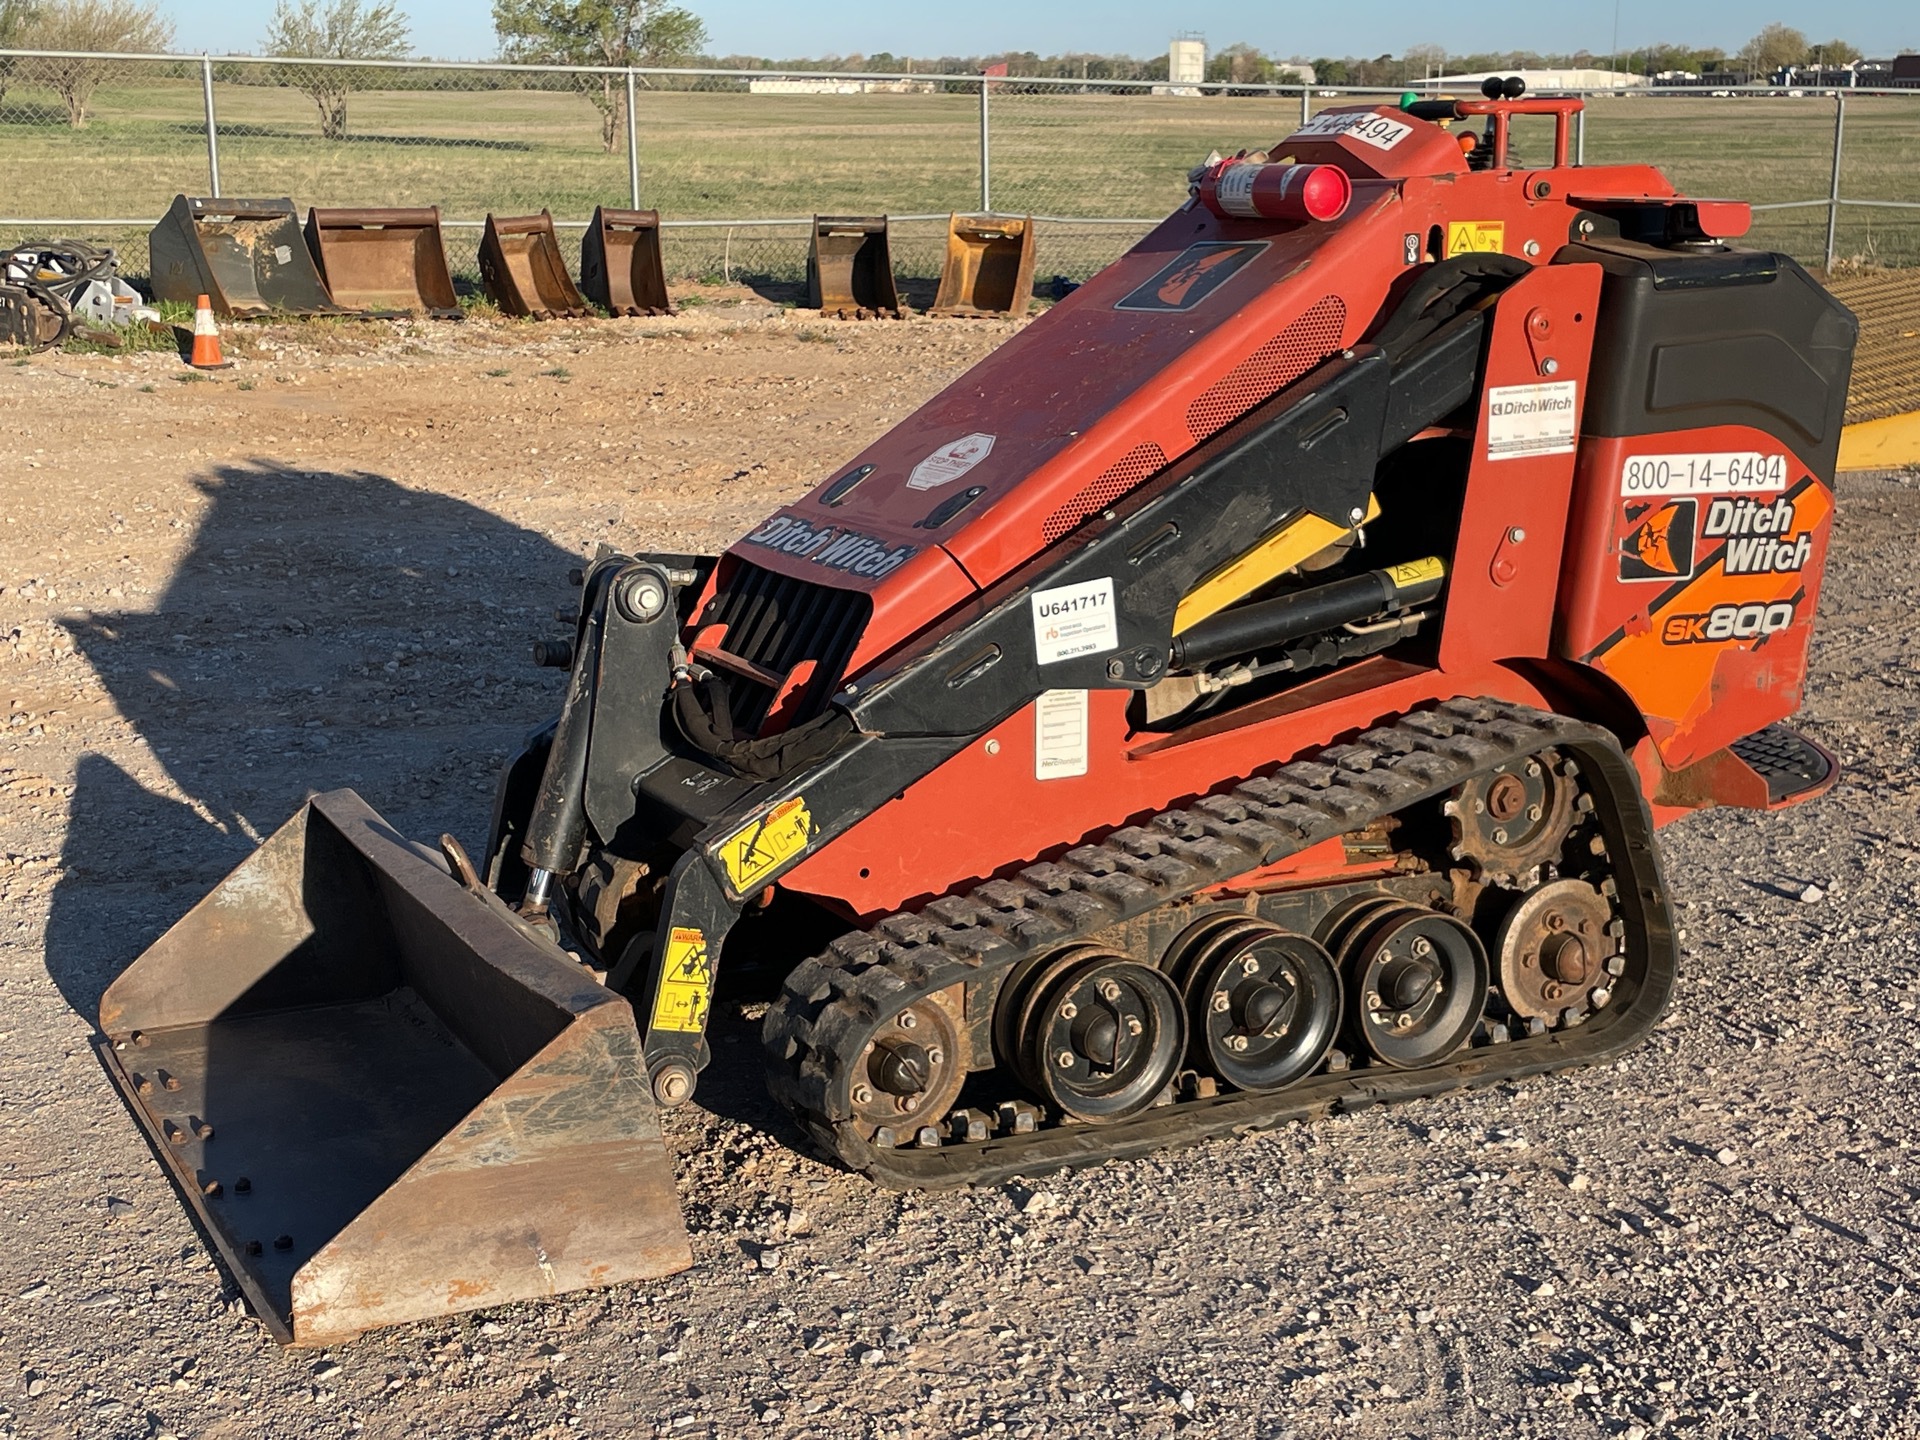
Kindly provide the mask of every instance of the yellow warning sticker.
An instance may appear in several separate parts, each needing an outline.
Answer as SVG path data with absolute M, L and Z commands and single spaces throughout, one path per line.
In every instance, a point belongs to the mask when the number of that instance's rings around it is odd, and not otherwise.
M 705 937 L 698 928 L 675 927 L 670 930 L 662 972 L 651 1023 L 653 1030 L 700 1034 L 705 1028 L 711 989 L 711 970 Z
M 1504 221 L 1455 221 L 1448 224 L 1446 254 L 1448 258 L 1471 253 L 1504 253 Z
M 1388 566 L 1384 568 L 1397 589 L 1403 589 L 1432 580 L 1445 578 L 1445 563 L 1435 556 Z
M 782 803 L 721 843 L 718 854 L 736 893 L 745 894 L 789 860 L 803 851 L 811 836 L 811 818 L 803 797 L 797 796 Z

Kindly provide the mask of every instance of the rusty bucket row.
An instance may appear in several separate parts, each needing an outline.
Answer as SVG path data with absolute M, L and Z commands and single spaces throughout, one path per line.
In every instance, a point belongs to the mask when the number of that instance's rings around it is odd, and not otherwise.
M 1024 316 L 1031 301 L 1035 256 L 1035 229 L 1033 220 L 952 216 L 949 220 L 940 283 L 929 315 L 974 319 Z M 904 314 L 892 268 L 889 219 L 885 216 L 814 216 L 807 267 L 808 304 L 827 315 L 850 319 L 901 318 Z
M 310 208 L 303 231 L 292 199 L 233 199 L 178 196 L 149 237 L 154 298 L 188 303 L 205 293 L 222 319 L 270 315 L 425 315 L 454 319 L 462 313 L 448 267 L 439 208 Z M 591 303 L 616 316 L 673 314 L 666 287 L 657 212 L 598 207 L 583 240 L 580 284 L 577 288 L 565 265 L 551 213 L 503 217 L 488 213 L 478 256 L 482 288 L 504 314 L 544 319 L 588 316 Z

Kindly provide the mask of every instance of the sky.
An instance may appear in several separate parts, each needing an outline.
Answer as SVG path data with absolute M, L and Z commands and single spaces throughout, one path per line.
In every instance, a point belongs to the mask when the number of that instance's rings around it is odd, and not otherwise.
M 1214 50 L 1240 40 L 1282 57 L 1374 55 L 1432 42 L 1460 54 L 1505 49 L 1606 54 L 1614 48 L 1616 11 L 1621 51 L 1662 41 L 1734 49 L 1770 19 L 1804 30 L 1811 41 L 1844 38 L 1875 57 L 1920 48 L 1920 6 L 1909 0 L 1698 0 L 1679 8 L 1666 0 L 1553 0 L 1549 4 L 1471 7 L 1412 0 L 1372 0 L 1364 5 L 1258 5 L 1202 0 L 1061 0 L 1039 5 L 990 0 L 908 5 L 891 0 L 682 0 L 707 22 L 713 52 L 783 57 L 880 52 L 918 55 L 1080 51 L 1145 56 L 1160 53 L 1174 32 L 1200 32 Z M 160 8 L 177 23 L 177 50 L 240 53 L 257 49 L 274 0 L 159 0 Z M 497 53 L 487 0 L 402 0 L 417 52 L 438 58 L 482 59 Z

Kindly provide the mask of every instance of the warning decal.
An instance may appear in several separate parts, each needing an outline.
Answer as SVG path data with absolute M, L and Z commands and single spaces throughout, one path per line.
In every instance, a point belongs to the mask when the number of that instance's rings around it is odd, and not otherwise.
M 1578 410 L 1577 383 L 1569 381 L 1487 388 L 1486 436 L 1488 460 L 1494 460 L 1574 453 Z
M 654 1030 L 699 1034 L 704 1031 L 709 1004 L 712 978 L 706 941 L 700 929 L 674 926 L 670 931 L 651 1023 Z
M 777 805 L 774 809 L 721 842 L 717 853 L 736 893 L 747 893 L 804 850 L 811 836 L 811 818 L 804 797 L 796 796 Z
M 1089 711 L 1088 692 L 1082 689 L 1044 691 L 1035 703 L 1035 771 L 1038 780 L 1084 776 L 1088 769 L 1088 727 Z
M 1446 258 L 1475 253 L 1504 253 L 1504 221 L 1453 221 L 1447 226 Z
M 989 456 L 997 436 L 977 432 L 965 436 L 937 450 L 915 465 L 908 478 L 907 488 L 918 491 L 933 490 L 965 474 Z

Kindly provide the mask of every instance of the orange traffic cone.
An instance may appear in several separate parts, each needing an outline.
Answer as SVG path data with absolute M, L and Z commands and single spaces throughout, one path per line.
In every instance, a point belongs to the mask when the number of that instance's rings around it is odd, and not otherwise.
M 213 317 L 209 296 L 202 294 L 197 297 L 192 344 L 189 363 L 192 368 L 207 370 L 229 368 L 232 362 L 224 361 L 219 333 Z

